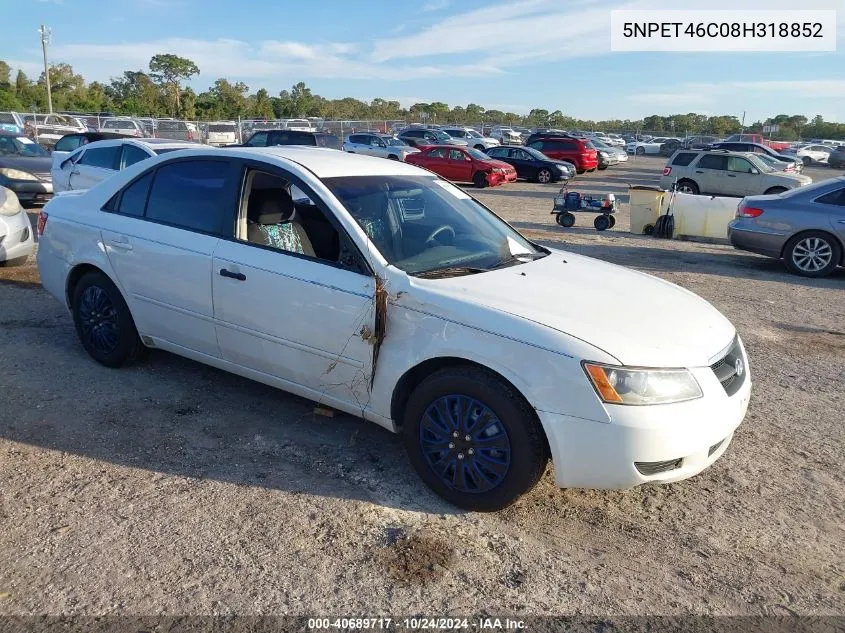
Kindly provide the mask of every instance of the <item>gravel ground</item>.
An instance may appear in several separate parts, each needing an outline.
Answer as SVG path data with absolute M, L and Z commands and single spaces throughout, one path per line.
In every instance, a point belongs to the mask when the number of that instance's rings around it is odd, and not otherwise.
M 701 475 L 677 484 L 613 491 L 558 490 L 549 470 L 535 490 L 512 508 L 497 514 L 462 513 L 426 490 L 405 459 L 397 438 L 371 424 L 345 416 L 315 417 L 310 402 L 165 353 L 153 353 L 144 364 L 114 371 L 91 362 L 77 342 L 67 312 L 40 289 L 34 266 L 0 269 L 0 520 L 0 614 L 392 614 L 467 615 L 482 612 L 502 614 L 845 614 L 845 270 L 823 281 L 789 276 L 780 264 L 723 246 L 631 236 L 624 204 L 616 229 L 598 235 L 584 214 L 572 230 L 557 228 L 549 214 L 554 187 L 522 183 L 480 192 L 478 196 L 529 236 L 542 242 L 653 273 L 702 295 L 734 321 L 748 348 L 755 385 L 748 415 L 724 457 Z M 622 167 L 576 180 L 577 189 L 623 193 L 627 183 L 652 182 L 664 161 L 642 157 Z M 655 314 L 653 336 L 672 314 Z M 835 172 L 810 169 L 816 179 Z

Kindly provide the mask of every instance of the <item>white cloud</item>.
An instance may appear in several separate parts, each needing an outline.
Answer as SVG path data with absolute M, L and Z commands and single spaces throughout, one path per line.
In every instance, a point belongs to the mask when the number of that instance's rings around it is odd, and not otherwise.
M 442 10 L 446 8 L 450 5 L 450 0 L 431 0 L 424 4 L 421 11 L 428 12 L 433 12 Z

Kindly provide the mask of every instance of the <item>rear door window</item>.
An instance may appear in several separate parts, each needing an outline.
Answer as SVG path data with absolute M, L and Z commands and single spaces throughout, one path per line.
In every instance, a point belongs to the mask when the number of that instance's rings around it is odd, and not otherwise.
M 227 202 L 232 196 L 227 195 L 229 188 L 229 177 L 231 169 L 228 162 L 222 161 L 197 160 L 176 162 L 161 166 L 156 172 L 147 204 L 146 218 L 188 230 L 220 235 L 230 235 L 232 231 L 233 210 Z
M 333 135 L 325 134 L 327 135 L 315 135 L 310 138 L 315 138 L 317 146 L 330 148 L 333 149 L 341 149 L 341 144 L 339 138 Z M 383 147 L 384 143 L 382 142 L 381 146 Z
M 729 156 L 727 163 L 727 170 L 732 172 L 747 173 L 752 173 L 754 168 L 750 162 L 744 158 L 737 156 Z
M 822 204 L 833 205 L 841 207 L 845 207 L 845 187 L 826 194 L 815 199 L 814 202 Z
M 117 210 L 118 213 L 136 217 L 143 217 L 151 182 L 152 183 L 153 177 L 153 172 L 148 172 L 140 178 L 135 181 L 123 190 Z
M 727 170 L 727 156 L 722 155 L 704 154 L 699 160 L 696 166 L 702 169 L 723 170 Z
M 114 170 L 118 168 L 118 163 L 121 149 L 120 145 L 113 145 L 113 146 L 90 148 L 86 151 L 80 160 L 78 164 L 94 167 Z
M 141 149 L 133 145 L 125 144 L 123 147 L 123 155 L 121 163 L 121 169 L 125 168 L 150 157 L 148 154 Z
M 248 140 L 247 145 L 255 147 L 258 146 L 267 146 L 268 142 L 268 132 L 257 132 Z

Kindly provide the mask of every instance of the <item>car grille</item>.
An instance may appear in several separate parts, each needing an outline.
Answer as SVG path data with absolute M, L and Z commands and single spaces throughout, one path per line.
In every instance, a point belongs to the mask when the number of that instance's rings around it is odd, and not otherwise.
M 52 176 L 50 172 L 42 173 L 37 173 L 33 172 L 33 175 L 37 178 L 42 181 L 51 181 Z
M 746 367 L 738 337 L 737 337 L 726 354 L 722 358 L 710 366 L 712 370 L 728 395 L 731 396 L 738 392 L 744 383 L 748 372 Z
M 679 459 L 651 462 L 635 462 L 634 464 L 636 468 L 642 475 L 649 476 L 666 472 L 680 468 L 684 458 L 677 458 Z

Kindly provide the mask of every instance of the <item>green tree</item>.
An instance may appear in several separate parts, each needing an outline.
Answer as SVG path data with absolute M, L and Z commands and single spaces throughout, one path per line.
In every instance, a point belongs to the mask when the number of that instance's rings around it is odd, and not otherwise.
M 316 105 L 312 91 L 308 88 L 304 82 L 299 82 L 292 87 L 290 94 L 291 108 L 291 116 L 297 117 L 313 115 L 312 108 Z
M 149 64 L 151 78 L 160 84 L 172 97 L 172 112 L 178 115 L 181 107 L 181 89 L 180 80 L 189 80 L 192 76 L 200 74 L 200 70 L 193 61 L 173 54 L 157 54 L 152 57 Z
M 0 59 L 0 90 L 11 90 L 11 68 L 8 63 Z
M 258 90 L 255 94 L 250 97 L 249 102 L 249 115 L 256 118 L 265 119 L 272 118 L 274 114 L 272 101 L 267 90 L 263 88 Z

